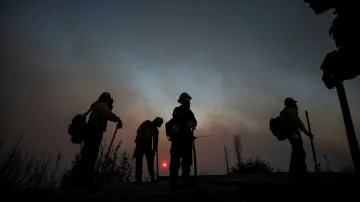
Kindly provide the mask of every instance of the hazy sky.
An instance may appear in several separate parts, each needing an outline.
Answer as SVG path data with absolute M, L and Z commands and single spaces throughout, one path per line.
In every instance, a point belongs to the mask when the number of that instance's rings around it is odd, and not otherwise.
M 214 174 L 225 172 L 224 145 L 228 147 L 231 164 L 235 161 L 231 136 L 241 134 L 245 157 L 260 157 L 267 160 L 275 167 L 288 170 L 291 149 L 288 142 L 278 142 L 268 129 L 269 119 L 281 111 L 285 97 L 291 96 L 298 100 L 301 117 L 306 124 L 304 109 L 309 111 L 319 161 L 325 165 L 323 155 L 327 153 L 332 169 L 337 170 L 352 164 L 336 90 L 328 90 L 322 82 L 320 66 L 326 53 L 334 49 L 334 43 L 328 35 L 328 29 L 333 17 L 331 12 L 318 16 L 301 0 L 294 1 L 282 0 L 271 1 L 263 0 L 245 1 L 241 0 L 173 1 L 67 1 L 33 1 L 29 3 L 14 0 L 2 4 L 0 12 L 0 54 L 1 78 L 0 93 L 2 98 L 1 137 L 11 144 L 25 127 L 24 146 L 40 154 L 61 151 L 64 155 L 63 164 L 67 166 L 79 147 L 70 143 L 67 128 L 73 117 L 73 113 L 84 113 L 103 91 L 109 91 L 115 99 L 114 112 L 122 118 L 125 127 L 118 133 L 116 140 L 124 139 L 124 148 L 133 149 L 136 129 L 142 121 L 160 116 L 167 121 L 171 116 L 173 108 L 178 105 L 177 98 L 183 92 L 187 92 L 193 97 L 192 108 L 198 120 L 196 135 L 217 135 L 213 137 L 196 140 L 199 171 Z M 354 123 L 359 139 L 360 129 L 360 79 L 356 79 L 345 83 Z M 160 161 L 169 161 L 169 145 L 162 126 L 160 130 Z M 313 170 L 313 161 L 308 137 L 303 136 L 309 170 Z M 109 123 L 105 138 L 109 140 L 115 127 L 114 123 Z M 163 175 L 168 170 L 161 170 Z

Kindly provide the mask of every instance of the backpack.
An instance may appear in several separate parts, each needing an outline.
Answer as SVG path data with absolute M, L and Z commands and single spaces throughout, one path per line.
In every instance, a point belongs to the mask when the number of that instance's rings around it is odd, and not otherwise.
M 95 103 L 94 103 L 86 113 L 82 114 L 78 114 L 73 118 L 71 123 L 68 128 L 68 134 L 70 135 L 70 139 L 73 144 L 81 144 L 83 141 L 85 133 L 86 135 L 87 126 L 86 119 L 87 115 L 91 112 L 92 108 Z
M 278 117 L 272 118 L 270 120 L 269 126 L 270 130 L 275 137 L 277 137 L 278 141 L 282 141 L 286 139 L 287 139 L 288 135 L 287 130 L 286 132 L 286 127 L 285 127 L 283 122 L 280 117 L 281 116 L 276 116 Z
M 166 135 L 167 137 L 171 137 L 173 132 L 172 128 L 173 126 L 173 119 L 170 119 L 165 125 Z

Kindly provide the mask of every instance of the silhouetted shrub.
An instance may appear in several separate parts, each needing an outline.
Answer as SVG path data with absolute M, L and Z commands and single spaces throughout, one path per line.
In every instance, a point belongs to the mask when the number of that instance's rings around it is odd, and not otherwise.
M 70 169 L 66 169 L 62 173 L 59 169 L 61 154 L 57 154 L 55 160 L 51 153 L 48 155 L 43 155 L 39 157 L 26 151 L 26 150 L 21 144 L 23 133 L 22 133 L 15 144 L 0 163 L 0 189 L 22 189 L 45 188 L 51 189 L 56 187 L 60 181 L 62 186 L 71 184 L 73 179 L 73 171 L 77 166 L 80 159 L 80 154 L 76 155 L 73 161 Z M 97 171 L 97 176 L 96 180 L 100 183 L 104 182 L 108 183 L 116 181 L 129 182 L 133 180 L 134 162 L 133 164 L 132 154 L 126 151 L 127 150 L 120 152 L 119 149 L 121 144 L 121 140 L 116 147 L 112 149 L 109 156 L 106 161 L 104 154 L 105 148 L 102 144 L 100 151 L 100 154 L 96 165 Z M 0 141 L 0 149 L 3 149 L 4 141 Z
M 129 182 L 133 181 L 134 175 L 134 161 L 132 157 L 133 155 L 126 150 L 120 152 L 119 150 L 123 141 L 120 141 L 115 148 L 111 149 L 110 154 L 109 152 L 109 157 L 106 158 L 106 153 L 108 149 L 107 145 L 101 144 L 99 154 L 95 167 L 95 172 L 96 174 L 95 181 L 100 184 L 101 183 L 124 182 Z M 68 186 L 74 183 L 75 178 L 76 178 L 74 170 L 75 171 L 79 163 L 80 157 L 79 153 L 72 162 L 72 167 L 65 170 L 62 176 L 62 186 Z
M 58 169 L 61 157 L 60 153 L 56 155 L 56 159 L 57 160 L 53 161 L 50 153 L 47 157 L 43 156 L 39 158 L 34 155 L 30 155 L 21 144 L 23 133 L 19 137 L 15 146 L 11 148 L 9 152 L 1 163 L 0 166 L 0 189 L 13 189 L 44 188 L 51 188 L 55 187 L 58 182 L 60 178 L 58 174 Z M 1 146 L 4 144 L 0 144 L 0 148 Z
M 232 165 L 230 169 L 232 173 L 242 173 L 246 174 L 253 173 L 270 173 L 274 171 L 274 169 L 269 163 L 264 160 L 261 160 L 258 156 L 255 160 L 251 159 L 245 159 L 240 162 L 236 163 L 233 167 Z
M 110 151 L 108 159 L 107 157 L 106 159 L 105 148 L 109 149 L 105 145 L 101 147 L 100 153 L 99 157 L 97 161 L 97 174 L 99 182 L 107 182 L 107 183 L 116 181 L 119 182 L 129 182 L 133 181 L 134 177 L 134 168 L 135 164 L 134 163 L 133 154 L 125 150 L 121 152 L 119 150 L 123 141 L 120 141 L 115 148 Z

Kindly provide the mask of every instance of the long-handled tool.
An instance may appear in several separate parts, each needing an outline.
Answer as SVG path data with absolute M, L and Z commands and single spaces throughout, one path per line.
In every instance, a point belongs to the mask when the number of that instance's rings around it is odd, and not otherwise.
M 194 128 L 192 128 L 193 141 L 192 144 L 193 155 L 194 163 L 194 175 L 196 178 L 197 174 L 197 161 L 196 154 L 195 139 L 198 138 L 194 136 Z
M 198 136 L 194 136 L 194 133 L 193 135 L 193 145 L 192 143 L 193 150 L 194 166 L 194 176 L 197 176 L 197 159 L 196 152 L 195 139 L 200 138 L 215 136 L 215 135 Z M 192 132 L 193 134 L 194 132 L 194 128 L 193 130 L 192 128 Z
M 159 160 L 158 155 L 159 151 L 158 142 L 158 138 L 156 138 L 157 142 L 156 143 L 157 148 L 156 149 L 156 181 L 160 180 L 159 179 Z
M 116 127 L 116 128 L 113 135 L 111 142 L 108 148 L 107 152 L 105 156 L 104 163 L 103 161 L 102 165 L 99 164 L 97 168 L 96 169 L 96 175 L 99 175 L 100 170 L 100 166 L 103 166 L 102 169 L 103 171 L 107 171 L 109 163 L 109 157 L 112 145 L 114 141 L 116 134 L 118 130 L 118 127 Z M 103 179 L 97 179 L 95 183 L 96 183 L 96 187 L 97 186 L 99 185 L 99 181 L 102 181 Z M 105 179 L 106 178 L 102 177 L 100 178 L 104 178 Z
M 320 164 L 317 163 L 317 160 L 315 150 L 314 143 L 312 138 L 310 138 L 312 150 L 313 157 L 315 165 L 315 170 L 316 172 L 320 172 L 319 169 Z M 307 121 L 308 129 L 309 133 L 312 134 L 310 124 L 308 113 L 308 111 L 305 111 Z
M 156 166 L 157 164 L 156 170 L 157 168 L 156 173 L 156 179 L 158 182 L 159 176 L 159 163 L 158 159 L 159 161 L 158 156 L 158 150 L 156 153 Z
M 105 156 L 105 160 L 107 161 L 111 150 L 112 145 L 116 136 L 117 130 L 118 132 L 118 127 L 116 127 L 116 128 L 113 135 L 112 139 L 108 148 L 108 150 Z
M 193 153 L 194 163 L 194 176 L 197 176 L 197 163 L 196 152 L 195 141 L 195 137 L 193 140 L 193 146 L 192 144 L 193 149 Z

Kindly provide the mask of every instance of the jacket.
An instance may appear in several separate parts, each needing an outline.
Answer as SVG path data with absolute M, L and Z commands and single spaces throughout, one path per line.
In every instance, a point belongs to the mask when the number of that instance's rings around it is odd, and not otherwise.
M 180 128 L 180 133 L 186 133 L 192 131 L 189 129 L 196 127 L 197 125 L 197 121 L 193 113 L 190 109 L 187 109 L 182 106 L 177 106 L 173 111 L 172 117 L 173 117 L 172 123 L 178 127 Z M 192 122 L 192 126 L 190 128 L 188 124 L 191 122 Z
M 295 133 L 299 133 L 299 129 L 301 131 L 306 131 L 306 129 L 298 114 L 298 112 L 297 108 L 295 108 L 285 107 L 280 114 L 283 121 L 288 125 L 289 129 L 293 131 Z
M 151 149 L 156 152 L 157 152 L 158 148 L 158 142 L 159 132 L 158 128 L 154 125 L 153 125 L 151 121 L 147 120 L 141 124 L 137 130 L 137 134 L 135 142 L 138 148 L 139 147 L 140 147 L 144 149 Z
M 120 120 L 120 118 L 113 113 L 109 108 L 108 104 L 105 102 L 97 102 L 93 105 L 92 110 L 87 123 L 92 127 L 94 127 L 98 129 L 103 132 L 105 132 L 107 127 L 107 122 L 109 121 L 116 122 Z

